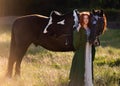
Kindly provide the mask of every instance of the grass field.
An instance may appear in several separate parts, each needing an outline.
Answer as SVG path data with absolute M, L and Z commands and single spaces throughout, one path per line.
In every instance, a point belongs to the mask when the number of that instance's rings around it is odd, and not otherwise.
M 9 54 L 10 34 L 10 28 L 7 27 L 9 26 L 3 26 L 5 27 L 0 27 L 0 86 L 67 86 L 69 79 L 68 81 L 69 76 L 69 72 L 73 55 L 73 52 L 66 52 L 68 53 L 62 52 L 52 52 L 45 49 L 39 46 L 40 47 L 36 47 L 33 45 L 30 46 L 23 60 L 21 68 L 22 74 L 21 78 L 15 77 L 12 79 L 8 79 L 4 77 L 7 67 L 7 63 Z M 95 79 L 94 82 L 94 86 L 120 86 L 120 30 L 110 30 L 108 29 L 105 33 L 105 34 L 101 36 L 101 46 L 96 48 L 97 50 L 97 51 L 94 63 L 94 75 Z

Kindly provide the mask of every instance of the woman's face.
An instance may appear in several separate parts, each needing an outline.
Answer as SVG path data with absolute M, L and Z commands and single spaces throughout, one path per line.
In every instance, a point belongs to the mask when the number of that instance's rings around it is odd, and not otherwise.
M 84 15 L 83 18 L 83 22 L 86 26 L 88 24 L 89 20 L 89 19 L 88 15 Z

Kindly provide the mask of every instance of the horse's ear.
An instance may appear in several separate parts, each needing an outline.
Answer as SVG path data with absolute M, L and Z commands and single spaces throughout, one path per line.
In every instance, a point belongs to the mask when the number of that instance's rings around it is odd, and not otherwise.
M 92 13 L 95 14 L 95 10 L 93 9 L 92 8 Z
M 90 16 L 94 15 L 92 14 L 94 13 L 90 12 Z
M 102 17 L 104 13 L 103 10 L 100 10 L 100 14 Z

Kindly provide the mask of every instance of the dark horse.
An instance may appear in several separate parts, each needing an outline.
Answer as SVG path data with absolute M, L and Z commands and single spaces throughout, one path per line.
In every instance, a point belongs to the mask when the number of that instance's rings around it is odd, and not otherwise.
M 20 75 L 20 67 L 22 59 L 26 52 L 28 48 L 32 43 L 37 46 L 38 45 L 39 45 L 49 50 L 56 51 L 63 51 L 61 52 L 70 51 L 74 51 L 74 48 L 72 42 L 72 33 L 74 29 L 78 26 L 79 22 L 79 15 L 80 15 L 78 11 L 75 10 L 71 12 L 66 14 L 62 15 L 53 11 L 50 16 L 50 17 L 43 16 L 39 15 L 30 15 L 21 17 L 17 19 L 16 20 L 13 25 L 12 29 L 11 38 L 10 52 L 8 64 L 7 76 L 10 77 L 12 76 L 13 66 L 15 63 L 15 75 Z M 105 24 L 105 21 L 103 13 L 100 11 L 93 11 L 91 14 L 91 25 L 93 28 L 94 32 L 95 33 L 91 35 L 94 37 L 90 40 L 94 43 L 93 41 L 103 32 Z M 54 24 L 56 25 L 54 29 L 57 29 L 52 31 L 55 33 L 49 33 L 49 28 L 52 27 L 53 23 Z M 58 35 L 54 34 L 57 33 Z M 60 30 L 58 29 L 62 29 Z M 59 30 L 59 32 L 56 31 L 58 31 Z M 54 32 L 55 30 L 56 32 Z M 66 25 L 63 25 L 64 24 Z

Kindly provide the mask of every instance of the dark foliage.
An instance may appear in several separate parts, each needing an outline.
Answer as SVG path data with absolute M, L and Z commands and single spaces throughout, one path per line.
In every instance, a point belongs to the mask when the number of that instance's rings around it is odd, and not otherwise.
M 84 9 L 99 8 L 105 9 L 107 8 L 112 9 L 110 8 L 120 9 L 120 0 L 0 0 L 0 6 L 1 6 L 0 10 L 0 14 L 1 16 L 6 15 L 22 15 L 35 13 L 39 13 L 45 15 L 49 15 L 50 11 L 55 10 L 57 10 L 61 12 L 67 12 L 69 10 L 77 8 L 77 9 L 79 8 Z

